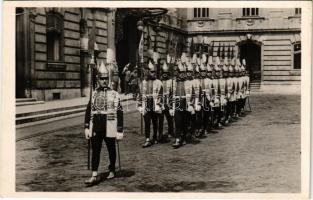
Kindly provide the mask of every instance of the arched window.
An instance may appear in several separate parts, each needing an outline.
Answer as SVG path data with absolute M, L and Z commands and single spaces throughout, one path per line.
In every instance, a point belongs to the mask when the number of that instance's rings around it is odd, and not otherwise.
M 54 61 L 60 62 L 64 60 L 64 54 L 63 52 L 64 42 L 63 25 L 64 27 L 63 17 L 58 13 L 52 12 L 48 12 L 46 16 L 46 28 L 47 48 L 47 56 L 48 62 L 56 62 Z
M 194 10 L 193 14 L 194 18 L 208 18 L 209 16 L 209 8 L 194 8 Z
M 293 46 L 293 63 L 294 69 L 301 69 L 301 43 L 295 43 Z

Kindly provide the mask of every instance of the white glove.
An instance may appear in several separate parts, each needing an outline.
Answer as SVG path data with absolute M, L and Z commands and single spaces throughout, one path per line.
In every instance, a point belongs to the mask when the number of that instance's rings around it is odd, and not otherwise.
M 92 135 L 92 132 L 89 130 L 91 129 L 85 128 L 85 137 L 86 139 L 90 139 Z
M 156 105 L 155 108 L 155 112 L 159 114 L 163 113 L 162 112 L 161 107 L 158 105 Z
M 144 115 L 145 113 L 145 109 L 142 107 L 138 107 L 138 111 L 142 114 Z
M 169 113 L 171 116 L 174 116 L 174 111 L 175 110 L 171 109 L 170 108 Z
M 209 103 L 211 107 L 214 107 L 214 103 L 212 101 Z
M 195 112 L 193 107 L 192 106 L 188 106 L 187 109 L 187 111 L 191 113 L 191 114 L 195 114 L 193 113 Z
M 122 140 L 123 138 L 123 132 L 117 132 L 116 136 L 116 140 Z
M 201 106 L 200 105 L 196 105 L 196 106 L 195 110 L 198 111 L 202 110 L 201 109 Z

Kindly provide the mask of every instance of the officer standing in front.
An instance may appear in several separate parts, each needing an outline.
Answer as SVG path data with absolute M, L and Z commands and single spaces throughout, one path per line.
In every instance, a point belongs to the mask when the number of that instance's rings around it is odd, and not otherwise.
M 92 94 L 91 101 L 88 103 L 85 116 L 85 138 L 91 140 L 92 154 L 92 177 L 85 181 L 85 185 L 94 185 L 100 181 L 100 177 L 98 174 L 98 169 L 100 161 L 100 156 L 103 139 L 105 141 L 109 155 L 109 175 L 105 178 L 110 179 L 115 178 L 116 149 L 115 142 L 123 137 L 123 118 L 122 109 L 119 98 L 118 92 L 112 90 L 109 86 L 109 68 L 102 62 L 100 66 L 97 70 L 97 74 L 98 86 Z

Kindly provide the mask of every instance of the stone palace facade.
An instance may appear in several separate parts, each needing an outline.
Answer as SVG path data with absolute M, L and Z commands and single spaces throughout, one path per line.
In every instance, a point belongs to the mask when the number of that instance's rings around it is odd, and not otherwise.
M 45 101 L 80 97 L 88 95 L 90 77 L 88 66 L 90 59 L 88 48 L 88 41 L 91 41 L 90 30 L 94 30 L 94 49 L 98 63 L 106 61 L 106 49 L 111 48 L 115 52 L 121 80 L 123 83 L 122 69 L 129 62 L 133 68 L 138 60 L 138 46 L 140 38 L 140 33 L 137 28 L 138 16 L 134 15 L 135 10 L 124 8 L 116 9 L 62 8 L 16 8 L 16 98 L 30 97 Z M 196 49 L 200 46 L 213 46 L 213 56 L 216 56 L 218 48 L 234 49 L 235 55 L 247 61 L 247 68 L 250 72 L 252 83 L 260 84 L 260 89 L 275 86 L 293 87 L 300 90 L 301 72 L 301 8 L 295 8 L 282 9 L 274 8 L 182 8 L 176 9 L 170 8 L 167 13 L 157 18 L 157 26 L 147 24 L 144 29 L 145 46 L 144 51 L 151 47 L 160 53 L 160 58 L 165 60 L 165 55 L 170 51 L 174 51 L 178 55 L 184 51 L 189 52 L 191 48 Z

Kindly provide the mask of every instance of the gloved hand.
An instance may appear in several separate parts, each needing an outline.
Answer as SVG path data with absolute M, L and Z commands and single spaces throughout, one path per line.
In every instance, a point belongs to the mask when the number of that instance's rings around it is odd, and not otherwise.
M 142 107 L 138 107 L 138 111 L 143 115 L 145 115 L 145 109 Z
M 160 105 L 157 104 L 155 107 L 155 112 L 159 114 L 163 112 L 162 111 Z
M 92 136 L 92 132 L 89 130 L 91 129 L 85 128 L 85 137 L 86 139 L 90 139 Z
M 188 109 L 186 110 L 192 114 L 196 113 L 195 112 L 193 107 L 192 106 L 188 106 L 187 108 Z
M 117 132 L 116 136 L 116 140 L 122 140 L 123 138 L 123 134 L 125 133 L 121 132 Z
M 209 103 L 211 107 L 214 107 L 214 104 L 211 100 L 210 103 Z
M 196 111 L 200 111 L 201 109 L 201 105 L 197 104 L 199 105 L 196 105 L 195 109 Z
M 171 116 L 174 116 L 174 110 L 172 109 L 170 109 L 169 112 Z

